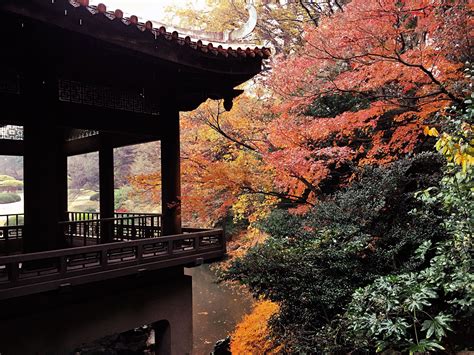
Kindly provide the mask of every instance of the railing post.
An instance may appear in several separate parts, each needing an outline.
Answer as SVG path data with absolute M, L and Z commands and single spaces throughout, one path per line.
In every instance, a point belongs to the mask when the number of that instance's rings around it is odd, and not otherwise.
M 168 242 L 168 254 L 171 255 L 173 254 L 173 242 L 174 241 L 170 240 Z
M 140 262 L 141 262 L 142 257 L 143 253 L 143 246 L 144 245 L 140 244 L 138 245 L 137 246 L 137 261 Z
M 134 240 L 136 239 L 136 235 L 135 218 L 133 217 L 131 217 L 131 239 Z
M 6 268 L 7 266 L 8 279 L 10 282 L 14 282 L 18 280 L 19 278 L 20 271 L 19 268 L 19 264 L 18 262 L 14 262 L 14 263 L 7 264 Z
M 195 238 L 194 236 L 194 250 L 198 251 L 200 248 L 200 238 L 201 238 L 200 236 L 196 236 Z
M 84 232 L 84 246 L 87 246 L 87 238 L 90 234 L 90 225 L 85 222 L 80 223 L 82 224 Z
M 108 253 L 107 249 L 102 249 L 100 253 L 101 253 L 101 262 L 100 260 L 101 265 L 103 268 L 107 267 L 108 261 Z
M 7 256 L 9 253 L 9 236 L 9 232 L 8 228 L 2 228 L 3 230 L 3 234 L 5 241 L 5 249 Z M 8 217 L 7 218 L 8 220 Z
M 59 272 L 62 276 L 66 274 L 67 268 L 67 257 L 65 256 L 61 256 L 60 259 Z

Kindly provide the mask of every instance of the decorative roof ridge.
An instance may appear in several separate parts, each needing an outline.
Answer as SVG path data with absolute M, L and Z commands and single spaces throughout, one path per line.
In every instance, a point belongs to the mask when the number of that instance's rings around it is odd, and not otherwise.
M 181 45 L 185 45 L 195 50 L 216 55 L 221 55 L 225 57 L 234 57 L 253 58 L 257 56 L 266 59 L 270 57 L 271 49 L 264 47 L 256 47 L 252 49 L 248 44 L 240 43 L 234 43 L 220 42 L 217 37 L 216 40 L 199 39 L 194 40 L 188 35 L 182 37 L 179 32 L 175 30 L 171 32 L 167 31 L 165 25 L 155 29 L 153 21 L 140 22 L 138 16 L 132 15 L 125 17 L 123 11 L 119 9 L 112 11 L 107 11 L 107 7 L 102 3 L 95 5 L 90 5 L 88 0 L 68 0 L 71 5 L 76 8 L 83 7 L 87 9 L 92 16 L 103 15 L 108 19 L 112 21 L 118 19 L 126 26 L 135 26 L 142 32 L 148 31 L 154 34 L 155 38 L 162 37 L 170 41 L 174 41 Z M 241 34 L 249 30 L 244 28 L 228 32 L 228 36 L 237 31 Z M 218 34 L 218 32 L 208 32 L 200 31 L 205 34 L 213 33 Z M 244 49 L 238 45 L 248 45 Z M 190 31 L 197 35 L 199 31 Z M 212 42 L 218 42 L 216 47 Z M 235 49 L 231 46 L 239 46 Z M 229 47 L 224 49 L 224 45 Z M 253 5 L 248 5 L 254 8 Z

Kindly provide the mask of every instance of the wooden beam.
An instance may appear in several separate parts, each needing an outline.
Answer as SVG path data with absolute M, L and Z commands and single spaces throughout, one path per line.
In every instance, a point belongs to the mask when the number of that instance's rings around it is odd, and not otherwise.
M 163 120 L 160 116 L 141 113 L 117 110 L 96 106 L 63 102 L 56 102 L 56 122 L 60 125 L 82 129 L 103 131 L 103 132 L 132 134 L 141 135 L 149 135 L 151 131 L 155 133 L 160 132 L 160 128 L 163 124 Z
M 89 105 L 61 102 L 48 100 L 50 116 L 47 121 L 57 126 L 70 127 L 88 130 L 98 130 L 104 132 L 117 133 L 121 133 L 129 135 L 150 136 L 150 132 L 153 132 L 153 137 L 159 139 L 160 137 L 161 128 L 165 123 L 161 116 L 142 113 L 125 111 Z M 1 123 L 6 124 L 24 125 L 33 123 L 39 125 L 47 120 L 44 118 L 44 112 L 34 112 L 28 97 L 22 95 L 21 100 L 16 100 L 13 102 L 0 100 L 2 104 L 2 116 L 8 118 L 8 121 L 2 118 Z
M 98 135 L 92 136 L 64 142 L 65 149 L 67 156 L 70 156 L 84 154 L 94 152 L 99 150 L 100 146 L 101 139 Z M 128 135 L 124 134 L 112 133 L 113 134 L 108 134 L 109 138 L 109 142 L 113 148 L 117 148 L 131 145 L 147 143 L 159 140 L 159 135 L 153 136 Z
M 96 136 L 92 136 L 74 140 L 64 142 L 64 149 L 67 156 L 71 156 L 90 153 L 99 151 L 100 145 L 100 139 L 98 135 Z
M 19 156 L 23 156 L 24 154 L 24 145 L 22 140 L 6 140 L 0 139 L 0 155 Z

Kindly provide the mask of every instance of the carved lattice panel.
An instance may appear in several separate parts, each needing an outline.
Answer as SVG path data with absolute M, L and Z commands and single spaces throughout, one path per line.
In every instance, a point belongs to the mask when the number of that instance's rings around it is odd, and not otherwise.
M 99 131 L 95 130 L 94 130 L 73 129 L 72 129 L 66 138 L 67 141 L 78 140 L 76 139 L 81 139 L 97 135 L 99 134 Z
M 143 92 L 126 90 L 100 86 L 69 80 L 59 80 L 59 100 L 65 102 L 77 103 L 81 104 L 108 108 L 125 111 L 144 113 L 155 115 L 160 114 L 157 105 L 145 100 L 145 96 Z
M 0 127 L 0 139 L 9 140 L 23 140 L 23 126 L 9 125 L 5 125 Z

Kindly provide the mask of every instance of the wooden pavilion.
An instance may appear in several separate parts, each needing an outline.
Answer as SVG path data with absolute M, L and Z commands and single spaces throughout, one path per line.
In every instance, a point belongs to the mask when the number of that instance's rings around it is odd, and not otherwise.
M 226 48 L 155 27 L 151 21 L 142 24 L 136 16 L 125 17 L 121 10 L 108 12 L 105 5 L 90 6 L 88 0 L 1 0 L 0 5 L 0 31 L 2 40 L 0 78 L 1 127 L 0 154 L 24 156 L 24 225 L 18 216 L 6 216 L 6 224 L 0 229 L 0 299 L 4 299 L 117 277 L 143 271 L 191 263 L 221 257 L 225 254 L 225 236 L 221 229 L 209 230 L 182 228 L 180 212 L 180 157 L 179 112 L 192 110 L 208 99 L 222 99 L 227 110 L 231 109 L 233 99 L 242 92 L 234 88 L 261 72 L 262 61 L 270 55 L 267 48 Z M 137 213 L 119 214 L 114 211 L 114 175 L 113 148 L 161 140 L 162 215 Z M 99 151 L 100 189 L 100 213 L 69 213 L 67 209 L 67 156 Z M 228 34 L 207 36 L 218 40 L 229 38 Z

